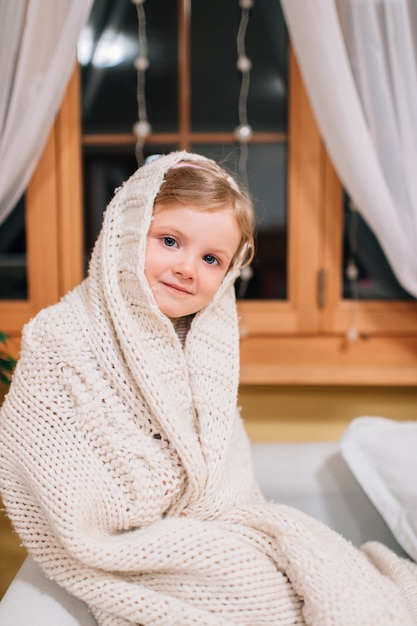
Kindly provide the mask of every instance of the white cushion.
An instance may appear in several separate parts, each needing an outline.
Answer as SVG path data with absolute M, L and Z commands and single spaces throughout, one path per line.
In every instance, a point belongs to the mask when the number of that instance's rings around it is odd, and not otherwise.
M 358 547 L 368 541 L 379 541 L 401 555 L 405 555 L 386 523 L 353 474 L 340 452 L 339 443 L 333 442 L 307 443 L 264 443 L 252 444 L 256 476 L 263 492 L 267 499 L 295 507 L 320 520 L 345 537 Z
M 417 422 L 401 422 L 378 417 L 363 416 L 355 419 L 344 434 L 340 443 L 343 456 L 362 487 L 384 519 L 397 541 L 413 560 L 417 561 Z
M 48 579 L 38 565 L 33 561 L 31 557 L 27 557 L 14 580 L 0 603 L 0 626 L 98 626 L 89 612 L 85 603 L 70 595 L 56 583 Z

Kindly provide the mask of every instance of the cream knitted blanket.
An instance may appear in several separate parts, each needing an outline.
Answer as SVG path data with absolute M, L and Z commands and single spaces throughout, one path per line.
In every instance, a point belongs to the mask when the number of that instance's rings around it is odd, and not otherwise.
M 202 158 L 176 152 L 144 166 L 116 193 L 107 210 L 86 280 L 56 305 L 43 311 L 24 328 L 21 356 L 0 417 L 0 481 L 2 497 L 18 534 L 48 575 L 87 603 L 101 626 L 256 626 L 302 624 L 318 626 L 410 625 L 416 623 L 417 566 L 399 558 L 380 545 L 369 545 L 365 554 L 315 520 L 291 508 L 264 502 L 255 483 L 249 446 L 236 406 L 239 373 L 238 328 L 233 286 L 236 275 L 228 274 L 213 302 L 193 319 L 183 349 L 171 323 L 157 308 L 143 274 L 146 237 L 152 214 L 152 204 L 168 167 L 185 158 Z

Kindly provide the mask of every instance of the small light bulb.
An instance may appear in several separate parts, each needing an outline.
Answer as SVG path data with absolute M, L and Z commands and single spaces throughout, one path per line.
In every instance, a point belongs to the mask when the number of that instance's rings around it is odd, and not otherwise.
M 133 127 L 133 132 L 136 137 L 141 138 L 146 138 L 151 132 L 151 126 L 147 120 L 143 120 L 135 123 Z
M 252 136 L 253 132 L 251 126 L 247 124 L 243 124 L 238 126 L 237 126 L 234 132 L 235 136 L 237 140 L 244 143 L 249 142 Z
M 348 279 L 352 281 L 356 281 L 358 277 L 359 273 L 358 267 L 357 266 L 353 261 L 349 261 L 345 272 Z
M 355 326 L 351 326 L 346 333 L 346 339 L 350 342 L 356 341 L 357 340 L 359 335 L 358 332 L 357 328 Z
M 147 57 L 143 56 L 138 56 L 134 61 L 134 66 L 136 70 L 140 70 L 144 71 L 148 69 L 149 65 L 149 61 Z
M 251 69 L 252 65 L 252 64 L 249 58 L 245 55 L 240 55 L 237 61 L 237 69 L 243 72 L 249 71 Z

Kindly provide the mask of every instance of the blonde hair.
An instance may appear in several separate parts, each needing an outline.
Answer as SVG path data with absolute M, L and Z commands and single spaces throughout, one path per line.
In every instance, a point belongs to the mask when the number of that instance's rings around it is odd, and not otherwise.
M 253 204 L 249 194 L 236 180 L 221 167 L 212 161 L 181 161 L 168 170 L 154 204 L 154 211 L 173 204 L 184 205 L 192 205 L 203 210 L 213 210 L 232 209 L 241 232 L 241 240 L 238 248 L 231 262 L 229 269 L 236 267 L 242 268 L 248 266 L 254 257 L 254 213 Z

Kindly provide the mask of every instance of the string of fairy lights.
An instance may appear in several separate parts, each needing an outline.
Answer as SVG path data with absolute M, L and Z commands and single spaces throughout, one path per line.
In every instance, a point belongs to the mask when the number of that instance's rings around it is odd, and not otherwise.
M 234 134 L 239 146 L 238 172 L 242 183 L 249 187 L 247 169 L 249 149 L 248 145 L 252 138 L 253 131 L 248 121 L 248 101 L 250 82 L 250 75 L 252 64 L 246 53 L 246 38 L 247 30 L 250 18 L 250 11 L 253 6 L 253 0 L 239 0 L 239 5 L 241 9 L 241 13 L 240 22 L 237 35 L 237 60 L 236 67 L 241 73 L 241 84 L 238 105 L 238 116 L 239 124 L 235 129 Z M 237 296 L 238 300 L 243 300 L 245 296 L 249 282 L 253 275 L 252 267 L 248 266 L 241 270 L 240 275 L 240 279 L 237 291 Z M 247 332 L 245 321 L 241 312 L 240 321 L 240 332 L 241 336 L 245 336 Z
M 252 137 L 253 132 L 251 127 L 248 122 L 248 99 L 250 83 L 250 75 L 252 63 L 246 54 L 246 35 L 250 17 L 250 10 L 253 6 L 253 0 L 239 0 L 239 5 L 241 9 L 241 15 L 237 38 L 237 68 L 241 73 L 241 84 L 238 105 L 238 114 L 239 124 L 235 130 L 235 137 L 239 145 L 239 161 L 238 168 L 240 177 L 243 183 L 248 186 L 247 168 L 248 154 L 248 144 Z
M 349 342 L 353 342 L 357 340 L 359 336 L 357 321 L 359 294 L 359 270 L 356 259 L 358 242 L 357 238 L 358 216 L 358 211 L 356 206 L 351 199 L 348 205 L 350 213 L 350 220 L 348 236 L 349 246 L 349 256 L 346 267 L 345 272 L 346 277 L 349 282 L 351 295 L 350 316 L 349 326 L 346 332 L 346 338 Z
M 138 120 L 133 127 L 133 133 L 136 139 L 135 154 L 138 166 L 142 165 L 144 161 L 144 146 L 147 138 L 151 133 L 152 129 L 147 116 L 147 112 L 145 88 L 145 74 L 149 66 L 147 33 L 146 26 L 146 16 L 144 6 L 144 0 L 131 0 L 136 6 L 137 11 L 138 27 L 139 54 L 134 61 L 134 66 L 137 72 L 137 92 Z

